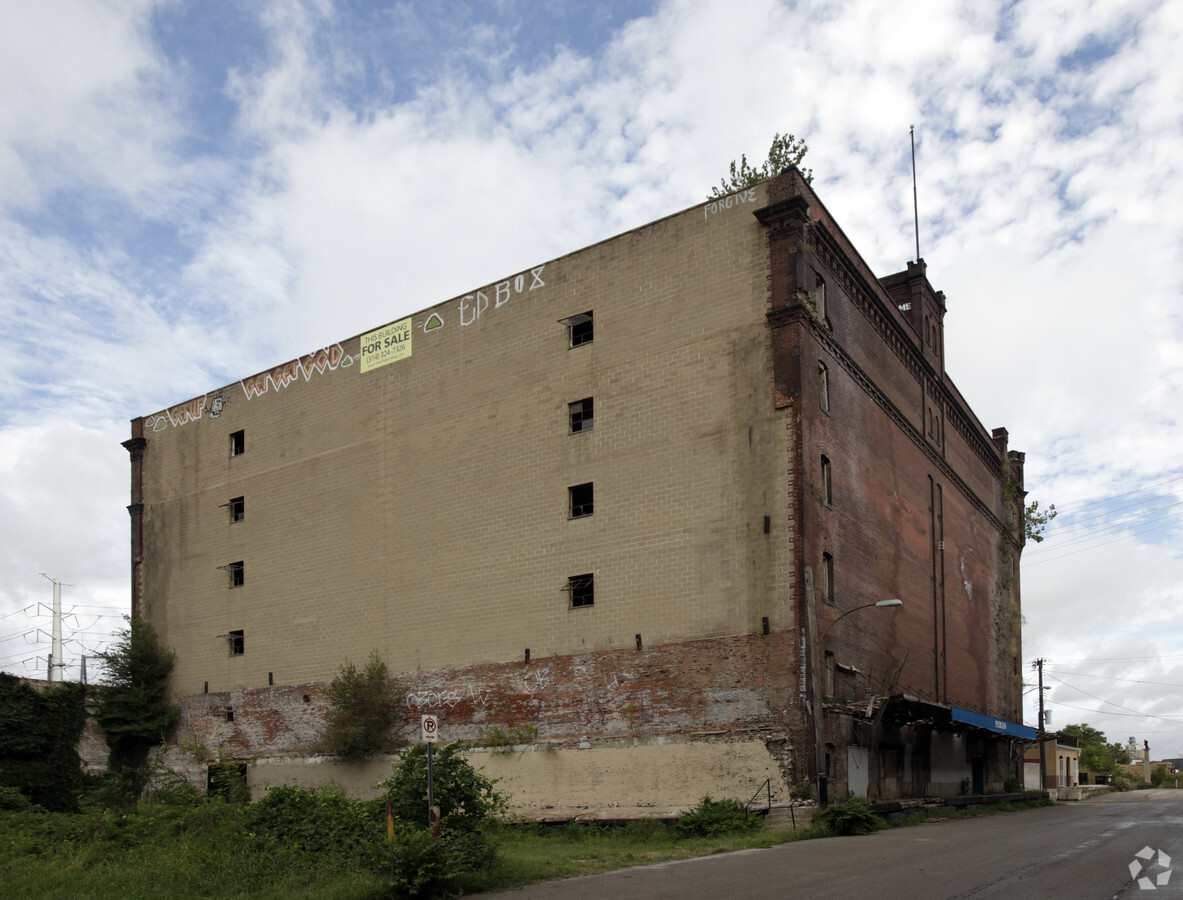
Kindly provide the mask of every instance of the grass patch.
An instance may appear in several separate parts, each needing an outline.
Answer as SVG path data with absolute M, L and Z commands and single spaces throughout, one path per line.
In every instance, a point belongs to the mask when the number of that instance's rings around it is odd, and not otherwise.
M 366 865 L 345 847 L 338 851 L 318 846 L 313 853 L 297 840 L 282 842 L 255 830 L 251 808 L 213 800 L 192 806 L 142 803 L 128 811 L 94 810 L 76 814 L 17 811 L 0 812 L 0 881 L 3 895 L 34 899 L 69 897 L 84 900 L 141 900 L 228 897 L 363 900 L 389 896 L 390 880 Z M 674 826 L 650 820 L 617 827 L 577 824 L 567 826 L 499 825 L 489 831 L 497 855 L 492 866 L 460 878 L 453 887 L 468 893 L 515 888 L 520 885 L 744 849 L 762 848 L 806 836 L 806 830 L 763 829 L 752 833 L 713 837 L 682 837 Z
M 341 817 L 336 807 L 355 802 L 326 796 L 323 804 L 344 831 L 321 844 L 331 830 L 321 825 L 314 834 L 294 829 L 265 828 L 256 804 L 238 805 L 218 800 L 141 804 L 122 810 L 92 808 L 79 813 L 55 813 L 32 809 L 0 811 L 0 894 L 33 900 L 66 897 L 82 900 L 141 900 L 227 897 L 365 900 L 392 896 L 390 873 L 374 869 L 351 841 L 353 816 Z M 686 836 L 675 825 L 646 819 L 620 827 L 577 823 L 559 826 L 497 824 L 486 832 L 495 851 L 493 862 L 457 879 L 449 888 L 469 893 L 512 889 L 521 885 L 748 849 L 755 849 L 830 834 L 822 823 L 807 829 L 776 828 L 712 836 Z M 1048 805 L 1048 801 L 1025 801 L 979 810 L 940 813 L 935 819 L 955 819 Z M 931 820 L 919 813 L 895 824 L 915 824 Z M 375 821 L 379 841 L 384 840 L 385 826 Z

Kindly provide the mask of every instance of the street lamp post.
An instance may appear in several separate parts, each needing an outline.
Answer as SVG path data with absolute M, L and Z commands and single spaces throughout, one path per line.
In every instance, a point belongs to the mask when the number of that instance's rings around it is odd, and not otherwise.
M 864 609 L 898 607 L 903 605 L 902 600 L 897 598 L 860 605 L 840 614 L 819 636 L 817 632 L 817 619 L 815 610 L 812 571 L 808 566 L 805 573 L 806 590 L 807 622 L 811 647 L 812 699 L 815 745 L 815 770 L 817 778 L 817 803 L 823 807 L 828 805 L 828 792 L 825 762 L 825 747 L 823 723 L 823 711 L 824 691 L 821 686 L 821 642 L 834 626 L 845 617 Z

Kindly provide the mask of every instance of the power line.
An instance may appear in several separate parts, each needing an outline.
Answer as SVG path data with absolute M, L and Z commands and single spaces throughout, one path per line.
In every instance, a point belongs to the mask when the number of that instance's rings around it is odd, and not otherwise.
M 1169 484 L 1173 484 L 1183 480 L 1183 475 L 1120 494 L 1096 500 L 1084 501 L 1080 503 L 1057 507 L 1057 513 L 1066 513 L 1081 509 L 1106 503 Z
M 1183 655 L 1156 655 L 1154 656 L 1126 657 L 1120 658 L 1070 658 L 1048 659 L 1047 662 L 1063 664 L 1088 663 L 1123 662 L 1151 660 L 1160 660 L 1183 659 Z
M 1085 533 L 1068 540 L 1060 541 L 1061 536 L 1084 528 L 1083 522 L 1080 526 L 1069 526 L 1050 535 L 1045 541 L 1054 544 L 1050 547 L 1042 547 L 1032 550 L 1028 555 L 1032 556 L 1056 552 L 1063 548 L 1128 530 L 1140 519 L 1145 519 L 1152 514 L 1157 514 L 1167 510 L 1175 510 L 1169 514 L 1141 523 L 1146 526 L 1164 527 L 1179 514 L 1176 507 L 1183 506 L 1183 500 L 1176 500 L 1168 504 L 1145 511 L 1137 516 L 1125 516 L 1100 528 L 1093 528 Z M 1146 527 L 1138 530 L 1148 530 Z
M 1055 539 L 1070 532 L 1085 530 L 1090 527 L 1088 523 L 1113 516 L 1117 513 L 1132 509 L 1138 509 L 1142 510 L 1135 516 L 1124 517 L 1128 519 L 1143 516 L 1179 505 L 1183 500 L 1171 496 L 1170 501 L 1151 509 L 1145 509 L 1147 500 L 1114 509 L 1105 510 L 1092 515 L 1076 518 L 1069 524 L 1057 525 L 1054 532 Z M 1057 509 L 1057 519 L 1060 514 Z
M 1161 715 L 1144 713 L 1105 699 L 1053 676 L 1048 675 L 1054 680 L 1059 682 L 1069 688 L 1077 691 L 1101 702 L 1127 711 L 1127 713 L 1108 712 L 1096 711 L 1105 715 L 1124 715 L 1128 714 L 1140 717 L 1149 717 L 1167 720 L 1178 718 L 1183 720 L 1183 714 L 1175 715 Z M 1069 705 L 1060 701 L 1056 701 L 1062 705 Z
M 1056 705 L 1060 707 L 1064 707 L 1093 713 L 1098 715 L 1107 716 L 1144 718 L 1154 718 L 1169 721 L 1176 718 L 1183 718 L 1183 716 L 1163 716 L 1145 713 L 1128 713 L 1114 712 L 1090 709 L 1077 706 L 1061 701 L 1057 701 Z M 1183 730 L 1182 725 L 1180 730 Z
M 1045 563 L 1062 559 L 1084 552 L 1097 549 L 1104 546 L 1134 537 L 1145 532 L 1158 530 L 1161 526 L 1156 524 L 1153 527 L 1135 530 L 1121 536 L 1105 542 L 1060 555 L 1037 560 L 1033 562 L 1028 562 L 1023 559 L 1023 564 L 1028 567 L 1040 565 Z
M 1074 673 L 1062 672 L 1059 674 L 1064 674 L 1079 677 L 1088 677 L 1142 684 L 1177 687 L 1183 688 L 1183 684 L 1173 683 L 1166 683 L 1124 678 L 1113 676 L 1100 675 L 1089 673 Z

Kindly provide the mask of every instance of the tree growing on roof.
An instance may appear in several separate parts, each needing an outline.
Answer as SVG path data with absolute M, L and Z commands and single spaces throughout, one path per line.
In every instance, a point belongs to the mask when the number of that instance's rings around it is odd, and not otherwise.
M 762 166 L 756 168 L 749 165 L 745 154 L 740 157 L 739 164 L 734 160 L 730 163 L 729 176 L 721 180 L 720 185 L 713 188 L 707 199 L 714 199 L 746 188 L 758 182 L 771 177 L 790 167 L 798 167 L 807 182 L 812 182 L 812 169 L 800 169 L 800 163 L 809 149 L 803 139 L 798 139 L 791 133 L 782 134 L 776 133 L 767 156 Z

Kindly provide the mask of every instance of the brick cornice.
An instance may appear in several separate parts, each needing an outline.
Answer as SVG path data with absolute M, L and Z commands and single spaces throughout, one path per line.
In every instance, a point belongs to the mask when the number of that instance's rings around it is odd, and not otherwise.
M 946 425 L 951 425 L 997 480 L 1001 478 L 1002 460 L 991 443 L 981 435 L 945 383 L 943 377 L 924 356 L 900 323 L 884 306 L 878 292 L 848 259 L 829 230 L 819 221 L 810 226 L 815 258 L 827 269 L 828 276 L 841 286 L 853 304 L 917 381 L 925 385 L 927 393 L 941 413 Z
M 1000 533 L 1008 532 L 1005 525 L 948 462 L 875 383 L 826 329 L 820 327 L 815 320 L 807 319 L 807 325 L 815 338 L 864 391 L 892 420 L 898 427 L 926 456 L 929 460 L 942 474 L 991 524 Z

